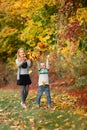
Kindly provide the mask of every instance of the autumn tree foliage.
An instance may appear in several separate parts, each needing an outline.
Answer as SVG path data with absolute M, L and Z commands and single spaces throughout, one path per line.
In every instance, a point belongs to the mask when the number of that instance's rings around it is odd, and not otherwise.
M 78 33 L 82 31 L 82 27 L 81 30 L 80 29 L 82 26 L 82 18 L 80 22 L 76 17 L 78 10 L 86 5 L 86 1 L 82 1 L 66 0 L 60 0 L 56 1 L 56 0 L 47 1 L 43 0 L 39 1 L 33 0 L 35 1 L 28 0 L 30 1 L 24 0 L 16 0 L 18 1 L 12 0 L 7 1 L 5 0 L 1 0 L 0 3 L 0 19 L 1 31 L 0 35 L 1 35 L 0 39 L 1 43 L 0 41 L 1 50 L 0 50 L 2 57 L 3 60 L 5 60 L 10 56 L 15 54 L 17 50 L 20 46 L 24 46 L 26 49 L 35 50 L 37 49 L 40 43 L 48 45 L 48 46 L 53 45 L 58 43 L 58 35 L 60 35 L 60 31 L 62 31 L 63 30 L 57 26 L 61 26 L 59 22 L 60 19 L 62 26 L 62 28 L 66 31 L 61 33 L 67 33 L 65 34 L 66 36 L 70 41 L 74 41 L 74 38 L 72 37 L 79 37 L 76 35 L 80 35 L 80 33 Z M 71 24 L 69 20 L 69 18 L 73 19 L 74 16 L 74 19 Z M 85 12 L 87 11 L 84 8 Z M 82 16 L 81 14 L 80 19 Z
M 14 64 L 14 60 L 16 57 L 16 53 L 18 49 L 18 48 L 23 47 L 26 49 L 26 53 L 27 57 L 35 61 L 42 55 L 43 58 L 46 54 L 50 54 L 50 59 L 51 63 L 54 63 L 55 72 L 59 75 L 64 77 L 64 73 L 69 74 L 76 76 L 76 72 L 75 70 L 78 70 L 77 74 L 80 73 L 82 74 L 83 67 L 81 65 L 85 64 L 86 65 L 85 61 L 84 56 L 86 57 L 87 49 L 86 41 L 87 41 L 87 8 L 87 1 L 85 0 L 49 0 L 27 0 L 0 0 L 0 50 L 1 60 L 2 62 Z M 82 58 L 82 62 L 83 64 L 81 64 L 80 58 Z M 82 67 L 80 70 L 78 68 Z M 69 70 L 68 68 L 69 65 Z M 67 73 L 66 72 L 68 69 Z

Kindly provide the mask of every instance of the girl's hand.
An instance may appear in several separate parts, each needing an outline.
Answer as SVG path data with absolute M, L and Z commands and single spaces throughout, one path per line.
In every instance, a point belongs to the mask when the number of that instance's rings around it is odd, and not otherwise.
M 20 61 L 24 61 L 24 63 L 27 59 L 25 55 L 23 55 L 20 59 Z
M 27 59 L 25 55 L 24 57 L 24 61 L 28 60 Z

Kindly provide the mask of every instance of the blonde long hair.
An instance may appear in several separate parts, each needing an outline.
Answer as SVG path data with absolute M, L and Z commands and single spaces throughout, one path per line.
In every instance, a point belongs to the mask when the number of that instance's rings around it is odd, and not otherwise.
M 17 52 L 17 59 L 20 60 L 20 55 L 19 57 L 20 50 L 23 50 L 25 52 L 24 48 L 19 48 Z

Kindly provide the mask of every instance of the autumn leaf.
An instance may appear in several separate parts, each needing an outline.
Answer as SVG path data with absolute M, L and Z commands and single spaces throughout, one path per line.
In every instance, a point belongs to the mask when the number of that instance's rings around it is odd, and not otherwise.
M 15 126 L 18 125 L 19 125 L 19 121 L 15 120 L 13 123 Z

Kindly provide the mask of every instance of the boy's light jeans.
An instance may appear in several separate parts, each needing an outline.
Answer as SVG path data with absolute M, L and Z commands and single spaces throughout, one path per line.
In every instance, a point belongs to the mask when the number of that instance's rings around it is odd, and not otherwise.
M 49 106 L 51 103 L 50 90 L 50 89 L 49 85 L 41 86 L 43 85 L 39 86 L 38 90 L 38 94 L 36 100 L 36 104 L 39 105 L 40 105 L 40 100 L 43 93 L 44 91 L 47 97 L 47 101 Z

